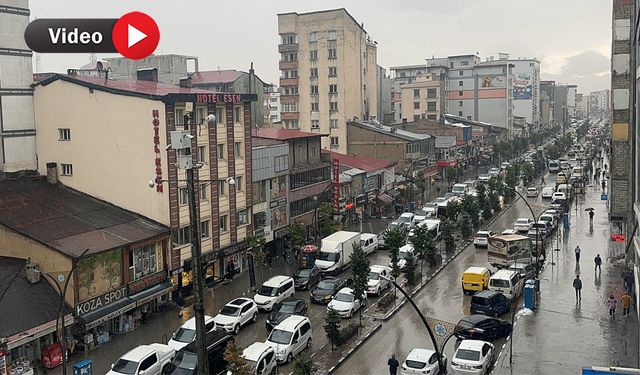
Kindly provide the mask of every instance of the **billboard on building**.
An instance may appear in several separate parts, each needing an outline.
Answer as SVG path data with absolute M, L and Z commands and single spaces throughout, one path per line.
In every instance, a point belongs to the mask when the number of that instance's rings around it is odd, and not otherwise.
M 530 100 L 532 97 L 532 92 L 531 75 L 528 73 L 518 73 L 513 81 L 513 100 Z
M 502 88 L 506 87 L 506 81 L 504 76 L 498 75 L 489 75 L 485 76 L 482 76 L 479 78 L 480 82 L 479 82 L 481 87 L 484 88 Z

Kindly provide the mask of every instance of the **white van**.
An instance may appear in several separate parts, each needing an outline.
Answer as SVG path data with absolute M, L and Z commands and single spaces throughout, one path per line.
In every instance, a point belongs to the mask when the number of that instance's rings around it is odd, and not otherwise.
M 377 235 L 369 233 L 362 233 L 360 236 L 360 243 L 362 247 L 363 250 L 367 255 L 372 253 L 377 249 L 378 245 L 378 239 Z
M 411 257 L 412 259 L 413 257 L 414 247 L 410 244 L 405 244 L 405 245 L 399 248 L 398 259 L 398 265 L 400 269 L 404 268 L 406 264 L 406 260 Z M 390 260 L 389 266 L 393 268 L 393 265 Z
M 252 373 L 256 375 L 271 374 L 276 372 L 277 364 L 275 350 L 270 346 L 261 342 L 255 342 L 243 350 L 242 355 L 251 367 L 253 371 Z
M 451 192 L 458 196 L 461 196 L 467 194 L 469 190 L 467 184 L 463 183 L 458 183 L 453 185 Z
M 495 291 L 501 293 L 510 299 L 516 298 L 522 294 L 524 285 L 524 280 L 518 271 L 504 269 L 498 271 L 490 277 L 488 290 Z
M 312 328 L 309 318 L 296 315 L 292 315 L 276 326 L 271 332 L 265 343 L 275 349 L 277 361 L 279 363 L 288 363 L 292 361 L 293 357 L 306 348 L 311 347 L 312 335 Z
M 253 299 L 258 306 L 258 309 L 264 311 L 270 311 L 276 303 L 278 303 L 287 298 L 293 297 L 295 293 L 293 277 L 283 276 L 279 276 L 275 276 L 264 282 L 255 295 Z
M 172 337 L 167 344 L 169 346 L 175 350 L 178 351 L 189 344 L 195 340 L 196 330 L 196 326 L 195 317 L 188 320 L 179 327 L 172 336 Z M 214 329 L 215 325 L 214 318 L 205 314 L 205 331 L 208 332 Z
M 558 161 L 554 160 L 549 160 L 548 165 L 548 172 L 551 173 L 556 173 L 560 171 L 560 166 Z

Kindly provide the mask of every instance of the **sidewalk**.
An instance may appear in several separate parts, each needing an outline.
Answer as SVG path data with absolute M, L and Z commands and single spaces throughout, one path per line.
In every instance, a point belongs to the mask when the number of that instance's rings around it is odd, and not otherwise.
M 532 316 L 519 316 L 516 322 L 512 339 L 501 348 L 496 348 L 500 355 L 492 374 L 578 374 L 583 366 L 613 366 L 638 367 L 638 322 L 633 307 L 629 317 L 622 317 L 621 306 L 619 302 L 615 318 L 610 320 L 605 302 L 611 293 L 619 300 L 624 290 L 621 274 L 625 267 L 619 256 L 624 250 L 624 244 L 610 241 L 610 227 L 607 217 L 606 201 L 600 201 L 601 187 L 591 185 L 586 188 L 586 196 L 578 198 L 577 211 L 575 203 L 569 209 L 571 229 L 561 234 L 560 251 L 553 252 L 553 266 L 550 251 L 546 251 L 549 257 L 541 274 L 539 306 Z M 576 300 L 572 282 L 576 274 L 580 274 L 583 283 L 582 300 Z M 602 272 L 596 273 L 593 259 L 598 252 L 603 259 Z M 576 245 L 580 245 L 582 251 L 580 263 L 576 264 L 574 252 Z M 593 207 L 595 211 L 593 227 L 589 225 L 588 207 Z M 509 364 L 509 346 L 513 344 L 513 366 Z M 557 247 L 555 238 L 548 245 L 549 250 Z

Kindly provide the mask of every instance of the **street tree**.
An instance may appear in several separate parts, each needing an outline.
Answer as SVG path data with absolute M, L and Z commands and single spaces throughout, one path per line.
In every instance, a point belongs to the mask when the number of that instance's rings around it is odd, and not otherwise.
M 248 235 L 246 238 L 246 242 L 248 247 L 253 255 L 254 263 L 257 264 L 260 275 L 261 282 L 264 281 L 263 274 L 263 267 L 268 266 L 267 257 L 268 255 L 265 249 L 265 238 L 252 235 Z
M 410 256 L 405 259 L 405 265 L 403 269 L 402 270 L 406 278 L 409 285 L 415 285 L 416 283 L 416 268 L 415 261 L 413 256 Z
M 352 287 L 354 298 L 363 302 L 364 303 L 366 296 L 366 291 L 368 283 L 368 275 L 370 271 L 370 262 L 360 243 L 353 246 L 353 251 L 351 255 Z M 359 314 L 360 316 L 360 325 L 362 325 L 362 307 Z
M 470 194 L 466 194 L 463 198 L 461 202 L 461 208 L 463 212 L 467 215 L 473 226 L 476 230 L 479 228 L 480 210 L 478 202 L 478 198 Z
M 420 262 L 420 280 L 422 280 L 423 270 L 423 266 L 424 262 L 427 258 L 427 249 L 429 237 L 428 231 L 426 227 L 427 226 L 419 225 L 414 228 L 414 234 L 412 240 L 412 244 L 414 248 L 414 253 L 417 257 Z
M 316 368 L 312 359 L 305 353 L 301 353 L 301 354 L 297 356 L 293 364 L 293 375 L 312 375 Z
M 483 220 L 488 220 L 491 218 L 492 214 L 491 208 L 488 201 L 487 193 L 487 189 L 484 184 L 479 184 L 476 188 L 477 195 L 476 200 L 477 198 L 478 207 L 481 213 Z
M 441 234 L 443 241 L 445 245 L 445 251 L 449 252 L 455 250 L 454 228 L 450 221 L 446 218 L 441 221 L 440 226 Z
M 525 182 L 527 183 L 531 183 L 533 179 L 534 173 L 534 168 L 532 164 L 530 163 L 525 163 L 522 167 L 522 173 L 524 177 Z
M 333 217 L 334 213 L 334 208 L 332 204 L 328 202 L 324 202 L 319 205 L 318 211 L 318 227 L 319 235 L 323 238 L 331 234 L 336 232 L 339 228 L 339 224 L 335 221 Z
M 289 236 L 291 245 L 294 252 L 299 252 L 301 246 L 305 244 L 307 240 L 307 234 L 308 234 L 306 225 L 301 221 L 296 221 L 289 226 Z M 298 259 L 301 261 L 302 257 L 298 255 Z
M 396 278 L 401 274 L 400 269 L 398 265 L 399 255 L 399 248 L 405 244 L 405 235 L 404 231 L 399 227 L 391 229 L 387 229 L 385 233 L 385 243 L 388 247 L 392 270 L 391 273 L 394 278 Z
M 518 176 L 516 168 L 511 166 L 506 169 L 505 183 L 509 189 L 505 189 L 505 196 L 509 201 L 515 197 L 515 190 L 517 186 L 518 182 Z
M 326 334 L 328 340 L 331 344 L 332 350 L 339 346 L 340 340 L 340 327 L 341 319 L 337 311 L 330 307 L 325 318 L 324 330 Z
M 447 167 L 446 172 L 445 170 L 447 180 L 450 186 L 453 183 L 458 181 L 459 177 L 460 171 L 458 167 Z
M 461 211 L 461 204 L 459 201 L 455 200 L 449 200 L 446 207 L 445 212 L 445 217 L 451 221 L 454 225 L 456 225 L 458 218 L 459 215 Z
M 227 363 L 227 370 L 236 375 L 252 375 L 252 370 L 249 364 L 246 360 L 242 355 L 242 349 L 237 346 L 234 341 L 229 341 L 226 347 L 224 354 L 224 358 Z

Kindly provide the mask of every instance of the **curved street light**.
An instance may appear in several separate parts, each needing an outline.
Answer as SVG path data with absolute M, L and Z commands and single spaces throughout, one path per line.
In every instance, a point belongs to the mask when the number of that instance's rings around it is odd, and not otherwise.
M 538 277 L 539 271 L 539 256 L 540 252 L 537 244 L 539 240 L 541 244 L 540 250 L 543 250 L 545 245 L 545 241 L 540 238 L 539 228 L 537 225 L 540 216 L 536 216 L 532 208 L 529 203 L 526 199 L 517 189 L 518 188 L 513 188 L 505 184 L 505 188 L 512 190 L 523 200 L 530 212 L 532 216 L 534 221 L 534 225 L 536 225 L 536 246 L 535 244 L 536 250 L 536 278 Z

